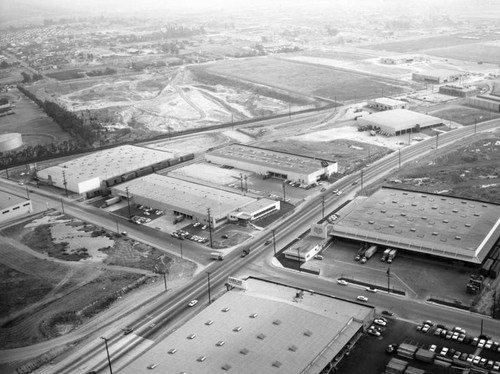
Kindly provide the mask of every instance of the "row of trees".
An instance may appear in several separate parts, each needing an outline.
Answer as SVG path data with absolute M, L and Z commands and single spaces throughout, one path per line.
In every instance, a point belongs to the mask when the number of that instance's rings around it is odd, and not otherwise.
M 25 72 L 21 72 L 21 74 L 23 78 L 22 83 L 31 83 L 43 79 L 43 77 L 41 74 L 35 73 L 32 75 L 29 74 Z

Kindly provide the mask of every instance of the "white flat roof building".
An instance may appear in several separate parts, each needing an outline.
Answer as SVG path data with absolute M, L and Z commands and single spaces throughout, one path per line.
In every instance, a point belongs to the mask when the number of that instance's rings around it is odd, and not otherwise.
M 264 176 L 268 176 L 291 180 L 308 185 L 314 183 L 323 175 L 327 176 L 338 171 L 338 167 L 337 162 L 292 154 L 239 144 L 234 144 L 208 152 L 205 155 L 206 160 L 220 165 L 228 165 L 243 170 L 247 170 Z
M 462 77 L 469 74 L 466 72 L 448 69 L 435 69 L 430 71 L 422 72 L 412 73 L 412 80 L 422 82 L 437 84 L 448 83 L 452 82 L 457 81 Z
M 37 177 L 47 180 L 51 180 L 54 185 L 60 188 L 65 188 L 64 182 L 68 190 L 79 194 L 99 189 L 104 181 L 112 179 L 119 176 L 172 158 L 173 154 L 169 152 L 128 145 L 122 146 L 92 153 L 55 166 L 44 169 L 37 172 Z
M 11 220 L 15 218 L 29 213 L 32 211 L 31 200 L 26 198 L 11 194 L 6 192 L 0 191 L 0 222 L 5 222 Z
M 121 184 L 111 188 L 112 194 L 131 198 L 135 203 L 166 211 L 172 211 L 176 214 L 180 214 L 195 220 L 208 223 L 208 208 L 212 219 L 212 228 L 226 222 L 231 212 L 242 213 L 247 212 L 249 220 L 256 214 L 268 208 L 278 210 L 280 202 L 267 199 L 258 199 L 240 194 L 183 180 L 157 174 L 151 174 Z
M 175 330 L 163 340 L 119 372 L 126 374 L 145 374 L 151 372 L 146 368 L 152 364 L 157 364 L 155 370 L 162 373 L 235 373 L 239 374 L 272 373 L 297 374 L 301 373 L 318 374 L 341 352 L 357 333 L 368 328 L 375 315 L 374 307 L 275 283 L 251 277 L 241 282 L 247 285 L 246 290 L 235 288 L 226 292 L 208 305 L 197 304 L 194 308 L 200 309 L 189 321 Z
M 409 108 L 409 103 L 405 102 L 406 101 L 396 100 L 391 98 L 381 97 L 383 98 L 379 98 L 368 100 L 367 105 L 370 107 L 380 110 L 388 110 L 401 109 L 405 109 Z
M 381 133 L 388 135 L 399 135 L 411 132 L 417 132 L 423 129 L 438 126 L 442 124 L 442 119 L 412 111 L 404 109 L 396 109 L 377 113 L 358 118 L 359 125 L 368 127 L 372 129 L 379 129 Z

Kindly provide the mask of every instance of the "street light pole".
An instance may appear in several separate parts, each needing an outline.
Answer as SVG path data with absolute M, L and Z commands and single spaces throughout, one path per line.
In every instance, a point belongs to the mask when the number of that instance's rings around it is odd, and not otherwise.
M 129 191 L 129 187 L 126 187 L 127 200 L 128 206 L 128 217 L 130 220 L 131 216 L 131 209 L 130 204 Z
M 276 243 L 275 234 L 275 230 L 272 231 L 273 235 L 273 239 L 274 253 L 275 258 L 276 256 Z
M 387 275 L 388 283 L 387 292 L 390 293 L 390 279 L 391 275 L 390 270 L 390 266 L 387 271 Z
M 100 338 L 104 340 L 107 354 L 107 356 L 109 367 L 110 374 L 113 374 L 111 363 L 109 352 L 108 346 L 108 342 L 107 338 L 102 337 Z
M 210 272 L 206 272 L 207 274 L 208 291 L 209 303 L 210 305 L 211 301 L 210 285 Z
M 62 213 L 65 214 L 64 207 L 63 199 L 61 196 L 60 201 L 61 199 Z
M 207 208 L 208 223 L 209 233 L 210 243 L 210 247 L 213 248 L 212 232 L 211 221 L 210 208 Z
M 164 278 L 165 291 L 169 290 L 167 288 L 166 273 L 165 271 L 163 272 Z
M 322 218 L 326 217 L 325 216 L 325 198 L 326 197 L 322 196 Z
M 180 243 L 180 247 L 181 259 L 183 259 L 183 252 L 182 243 Z
M 282 184 L 283 192 L 283 202 L 287 201 L 286 200 L 285 185 L 286 184 L 284 180 Z
M 66 174 L 64 170 L 62 171 L 63 177 L 63 182 L 65 190 L 65 196 L 68 197 L 67 185 Z
M 363 190 L 363 170 L 361 170 L 360 178 L 361 190 Z
M 398 155 L 399 165 L 399 169 L 401 169 L 401 149 L 398 149 Z

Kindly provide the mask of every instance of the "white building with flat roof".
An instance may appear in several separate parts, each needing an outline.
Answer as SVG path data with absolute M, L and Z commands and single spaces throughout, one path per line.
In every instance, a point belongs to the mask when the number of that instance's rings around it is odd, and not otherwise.
M 371 306 L 256 278 L 251 277 L 246 279 L 228 279 L 228 283 L 236 285 L 230 290 L 225 292 L 210 303 L 200 301 L 193 309 L 192 318 L 146 352 L 119 371 L 124 374 L 151 373 L 147 366 L 156 365 L 155 370 L 161 373 L 228 373 L 247 374 L 276 373 L 297 374 L 301 373 L 318 374 L 354 343 L 358 334 L 366 330 L 375 317 L 375 308 Z M 122 339 L 136 339 L 133 333 Z
M 55 186 L 80 194 L 100 189 L 104 182 L 143 168 L 147 168 L 153 165 L 169 159 L 173 158 L 173 154 L 169 152 L 129 145 L 125 145 L 118 147 L 95 152 L 88 155 L 71 160 L 58 165 L 41 170 L 37 172 L 37 177 L 49 181 Z
M 250 171 L 263 176 L 280 178 L 297 182 L 307 185 L 311 184 L 338 171 L 338 163 L 333 161 L 281 152 L 239 144 L 234 144 L 205 153 L 205 159 L 210 162 L 220 165 L 228 165 L 243 170 Z
M 31 200 L 6 192 L 0 191 L 0 223 L 8 221 L 21 216 L 29 214 L 32 210 Z
M 208 211 L 210 209 L 211 225 L 215 228 L 232 219 L 249 221 L 280 209 L 280 202 L 267 199 L 260 199 L 192 182 L 157 174 L 151 174 L 111 187 L 112 195 L 131 199 L 135 203 L 166 211 L 171 211 L 176 215 L 182 215 L 189 219 L 208 224 Z
M 420 82 L 430 83 L 435 84 L 449 83 L 453 82 L 458 81 L 463 77 L 467 76 L 469 74 L 466 72 L 448 69 L 435 69 L 429 71 L 412 73 L 412 80 Z
M 394 99 L 385 97 L 381 97 L 383 98 L 379 98 L 368 100 L 367 105 L 369 107 L 379 110 L 385 110 L 404 109 L 408 109 L 409 107 L 409 103 L 404 101 Z
M 385 111 L 368 115 L 358 118 L 358 124 L 361 126 L 368 127 L 369 129 L 378 130 L 383 134 L 392 136 L 397 135 L 401 135 L 407 133 L 418 132 L 423 129 L 430 128 L 442 125 L 443 121 L 439 118 L 408 110 L 404 109 L 395 109 L 393 110 Z

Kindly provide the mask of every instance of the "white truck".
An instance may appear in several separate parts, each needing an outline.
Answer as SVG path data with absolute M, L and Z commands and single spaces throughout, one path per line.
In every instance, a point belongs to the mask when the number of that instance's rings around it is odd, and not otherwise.
M 363 257 L 360 262 L 363 264 L 367 262 L 367 260 L 373 256 L 376 252 L 378 248 L 377 245 L 372 245 L 366 250 Z
M 224 257 L 224 255 L 220 252 L 211 252 L 210 257 L 214 260 L 218 260 L 222 261 Z
M 393 261 L 397 254 L 397 250 L 396 249 L 392 249 L 389 254 L 388 258 L 387 259 L 387 263 L 392 263 L 392 261 Z
M 388 257 L 391 250 L 392 249 L 388 248 L 383 252 L 382 258 L 381 256 L 381 261 L 384 262 L 386 261 Z

